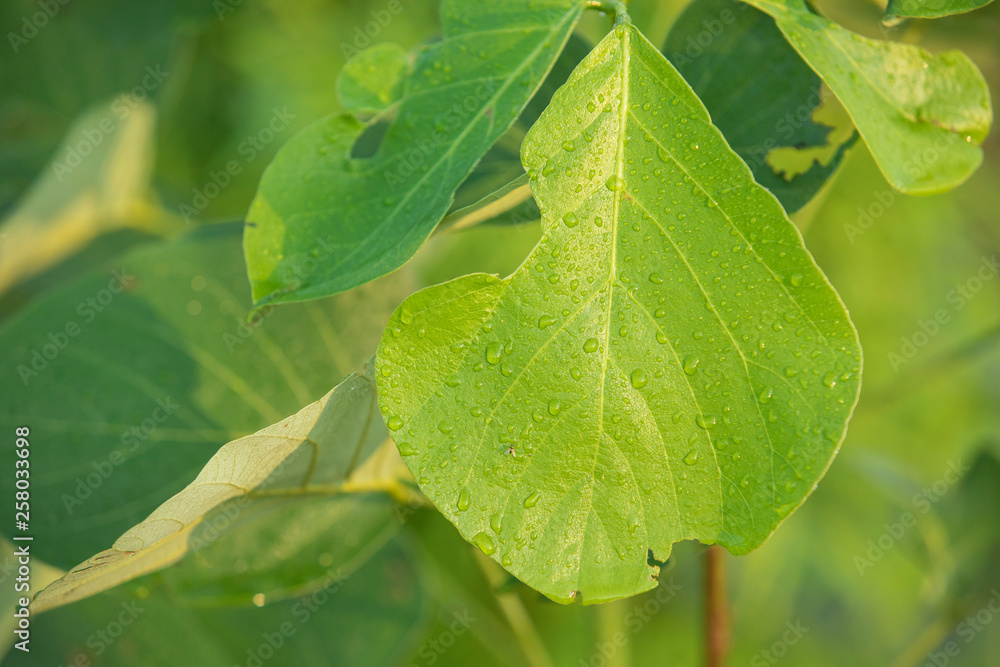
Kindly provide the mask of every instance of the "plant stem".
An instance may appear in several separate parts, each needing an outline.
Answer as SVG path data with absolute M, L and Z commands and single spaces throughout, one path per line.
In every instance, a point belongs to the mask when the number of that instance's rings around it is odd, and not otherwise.
M 629 599 L 621 599 L 605 603 L 596 606 L 598 640 L 602 647 L 610 646 L 615 647 L 610 655 L 605 655 L 606 661 L 604 665 L 608 667 L 628 667 L 632 664 L 631 643 L 628 638 L 623 645 L 620 637 L 629 637 L 625 621 L 631 606 Z
M 725 553 L 721 547 L 711 546 L 705 551 L 705 562 L 706 662 L 706 667 L 723 667 L 729 647 L 729 612 L 726 591 L 725 568 Z
M 475 551 L 476 560 L 493 591 L 499 607 L 506 618 L 531 667 L 553 667 L 553 662 L 530 616 L 516 592 L 499 592 L 498 588 L 505 582 L 504 570 L 487 556 L 477 550 Z
M 626 0 L 588 0 L 587 5 L 588 8 L 595 9 L 607 14 L 613 14 L 615 17 L 615 24 L 624 23 L 630 23 L 630 19 L 627 12 L 627 7 Z
M 438 225 L 436 233 L 464 229 L 495 218 L 528 200 L 531 196 L 531 191 L 527 174 L 524 174 L 478 202 L 447 215 Z

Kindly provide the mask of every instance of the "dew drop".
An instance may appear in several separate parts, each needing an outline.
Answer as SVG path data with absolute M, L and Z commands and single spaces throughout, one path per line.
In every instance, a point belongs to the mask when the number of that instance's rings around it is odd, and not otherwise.
M 495 551 L 495 541 L 490 535 L 485 532 L 479 532 L 471 539 L 472 543 L 480 549 L 485 555 L 492 555 Z
M 687 355 L 683 361 L 683 370 L 687 375 L 692 376 L 697 372 L 697 367 L 700 361 L 695 355 Z
M 556 317 L 547 314 L 543 314 L 539 319 L 538 323 L 538 327 L 543 330 L 557 323 Z
M 503 353 L 503 345 L 497 341 L 493 341 L 487 345 L 485 355 L 487 362 L 493 365 L 499 364 Z
M 456 504 L 457 509 L 461 511 L 465 511 L 469 509 L 471 501 L 471 495 L 468 489 L 466 488 L 461 491 L 460 495 Z
M 768 387 L 762 390 L 758 396 L 759 403 L 765 404 L 769 403 L 772 399 L 773 395 L 773 387 Z

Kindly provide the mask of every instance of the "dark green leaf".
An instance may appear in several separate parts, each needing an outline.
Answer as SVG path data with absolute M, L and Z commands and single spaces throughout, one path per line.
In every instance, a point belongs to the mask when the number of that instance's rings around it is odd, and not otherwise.
M 245 249 L 254 299 L 257 303 L 299 301 L 344 291 L 397 269 L 417 251 L 450 207 L 457 188 L 488 149 L 515 120 L 548 73 L 582 12 L 583 0 L 512 0 L 501 3 L 469 3 L 459 0 L 443 0 L 442 9 L 445 39 L 422 50 L 407 81 L 396 115 L 372 158 L 353 158 L 349 152 L 364 127 L 351 116 L 332 116 L 311 126 L 287 143 L 267 170 L 247 217 Z M 303 271 L 305 262 L 314 262 L 315 270 Z
M 828 164 L 813 163 L 807 171 L 788 180 L 769 165 L 767 155 L 778 147 L 806 148 L 827 146 L 831 128 L 815 122 L 811 116 L 823 100 L 821 93 L 822 81 L 790 46 L 769 16 L 737 0 L 694 0 L 673 26 L 663 50 L 665 55 L 684 77 L 709 111 L 714 125 L 720 129 L 730 145 L 753 170 L 755 179 L 774 194 L 788 212 L 794 212 L 806 204 L 839 166 L 844 151 L 839 151 Z

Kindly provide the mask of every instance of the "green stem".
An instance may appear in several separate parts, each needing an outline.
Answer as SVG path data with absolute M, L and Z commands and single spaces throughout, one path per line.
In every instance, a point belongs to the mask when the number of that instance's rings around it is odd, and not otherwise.
M 632 664 L 631 645 L 625 620 L 630 607 L 630 602 L 627 598 L 597 605 L 597 626 L 598 640 L 601 646 L 611 646 L 616 647 L 611 655 L 606 656 L 605 667 L 628 667 Z M 621 638 L 625 638 L 624 643 Z
M 595 9 L 604 13 L 615 16 L 615 25 L 623 23 L 631 23 L 631 19 L 628 15 L 627 10 L 626 0 L 588 0 L 586 8 Z
M 482 199 L 476 203 L 458 210 L 448 215 L 439 223 L 436 232 L 439 233 L 467 228 L 495 218 L 527 200 L 531 195 L 528 175 L 523 175 Z
M 515 592 L 498 593 L 498 588 L 503 585 L 505 577 L 504 572 L 493 560 L 476 550 L 476 559 L 493 592 L 499 606 L 507 620 L 527 660 L 530 667 L 553 667 L 553 663 L 544 644 L 520 598 Z

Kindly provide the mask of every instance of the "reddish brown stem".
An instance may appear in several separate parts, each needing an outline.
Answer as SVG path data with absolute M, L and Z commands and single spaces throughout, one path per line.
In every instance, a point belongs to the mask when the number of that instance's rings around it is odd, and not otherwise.
M 725 552 L 720 546 L 710 546 L 705 553 L 705 611 L 706 667 L 724 667 L 730 643 L 729 629 L 729 612 L 726 589 L 725 566 Z

